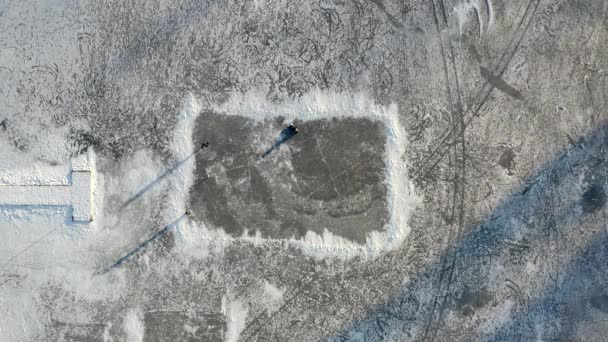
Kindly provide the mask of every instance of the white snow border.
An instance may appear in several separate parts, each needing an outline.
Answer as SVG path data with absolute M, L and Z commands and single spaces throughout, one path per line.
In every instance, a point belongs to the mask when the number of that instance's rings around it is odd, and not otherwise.
M 223 104 L 211 106 L 215 114 L 231 116 L 239 116 L 259 121 L 263 121 L 283 117 L 288 121 L 298 120 L 303 121 L 337 118 L 363 118 L 378 121 L 384 124 L 386 135 L 385 151 L 387 198 L 389 220 L 382 232 L 373 231 L 368 234 L 365 246 L 334 235 L 327 230 L 321 235 L 309 231 L 302 240 L 289 240 L 289 243 L 298 247 L 306 254 L 317 257 L 332 257 L 349 258 L 357 256 L 366 257 L 374 257 L 397 248 L 402 244 L 409 232 L 408 220 L 419 200 L 415 192 L 413 184 L 408 177 L 406 162 L 404 158 L 406 147 L 406 134 L 400 122 L 397 104 L 386 106 L 378 105 L 365 94 L 347 94 L 315 90 L 297 99 L 278 103 L 269 102 L 261 93 L 233 93 Z M 265 239 L 257 237 L 241 237 L 237 239 L 258 242 Z

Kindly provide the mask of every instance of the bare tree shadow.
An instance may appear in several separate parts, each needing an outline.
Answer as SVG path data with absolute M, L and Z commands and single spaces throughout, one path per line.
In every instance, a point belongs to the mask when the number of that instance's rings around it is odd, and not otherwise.
M 558 278 L 553 286 L 545 288 L 543 293 L 527 305 L 526 309 L 518 312 L 505 324 L 499 327 L 495 333 L 484 339 L 488 341 L 515 341 L 520 339 L 542 341 L 564 341 L 583 340 L 576 336 L 576 326 L 577 322 L 591 318 L 586 311 L 591 308 L 608 314 L 607 298 L 605 291 L 605 278 L 608 273 L 608 234 L 602 229 L 589 242 L 586 247 L 559 271 Z M 600 333 L 600 337 L 605 333 Z
M 552 161 L 527 178 L 482 222 L 471 227 L 439 256 L 410 278 L 407 283 L 393 292 L 383 304 L 372 308 L 359 319 L 349 322 L 336 334 L 327 339 L 334 341 L 435 340 L 444 322 L 442 314 L 445 309 L 457 305 L 455 298 L 456 290 L 447 288 L 436 293 L 434 302 L 428 292 L 437 287 L 442 288 L 438 274 L 445 271 L 445 260 L 455 260 L 451 267 L 458 270 L 455 277 L 459 283 L 479 287 L 489 283 L 488 270 L 501 254 L 513 248 L 518 225 L 538 219 L 546 231 L 535 235 L 535 240 L 528 241 L 527 248 L 532 249 L 562 234 L 573 234 L 573 228 L 592 215 L 600 214 L 606 202 L 605 185 L 608 172 L 608 160 L 604 158 L 608 140 L 608 123 L 604 123 L 566 149 Z M 608 238 L 605 231 L 605 222 L 597 222 L 601 227 L 586 227 L 589 231 L 578 255 L 568 262 L 564 262 L 559 271 L 565 280 L 564 285 L 551 288 L 546 288 L 520 308 L 510 319 L 510 323 L 497 325 L 495 335 L 485 337 L 495 341 L 515 341 L 513 331 L 522 332 L 534 317 L 541 317 L 549 312 L 556 315 L 557 311 L 546 310 L 559 298 L 567 297 L 592 272 L 605 274 Z M 596 173 L 582 194 L 575 194 L 564 190 L 571 190 L 574 171 Z M 480 339 L 484 336 L 459 336 L 464 340 Z M 563 196 L 559 200 L 559 207 L 553 207 L 556 196 Z M 516 266 L 526 267 L 524 263 Z
M 147 192 L 149 191 L 161 182 L 165 178 L 174 172 L 182 166 L 186 162 L 193 157 L 207 145 L 204 144 L 199 147 L 193 152 L 185 158 L 178 162 L 174 164 L 171 168 L 167 170 L 152 181 L 147 184 L 140 190 L 129 198 L 121 207 L 120 210 L 124 209 L 129 205 L 143 196 Z

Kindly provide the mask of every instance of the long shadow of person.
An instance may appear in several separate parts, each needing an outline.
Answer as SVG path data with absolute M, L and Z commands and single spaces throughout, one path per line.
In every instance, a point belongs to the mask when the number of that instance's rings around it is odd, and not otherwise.
M 279 136 L 271 148 L 270 148 L 262 155 L 262 159 L 263 158 L 269 155 L 273 150 L 277 148 L 282 144 L 293 137 L 298 133 L 298 129 L 292 124 L 290 124 L 290 125 L 281 131 Z

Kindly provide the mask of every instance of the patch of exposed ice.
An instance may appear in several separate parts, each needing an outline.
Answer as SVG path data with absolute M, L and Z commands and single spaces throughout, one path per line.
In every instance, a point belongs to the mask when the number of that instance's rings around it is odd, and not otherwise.
M 389 214 L 389 221 L 383 232 L 372 232 L 368 234 L 365 245 L 360 245 L 326 231 L 321 235 L 309 231 L 302 240 L 290 240 L 290 244 L 300 247 L 307 254 L 321 258 L 329 256 L 348 258 L 356 256 L 372 257 L 399 247 L 409 232 L 408 220 L 419 199 L 407 174 L 407 166 L 404 158 L 406 143 L 405 132 L 399 120 L 398 107 L 394 104 L 387 106 L 376 105 L 366 94 L 353 94 L 337 93 L 315 90 L 297 99 L 280 103 L 269 102 L 261 93 L 232 94 L 226 102 L 213 108 L 215 112 L 225 115 L 235 115 L 262 121 L 276 118 L 280 116 L 292 121 L 296 119 L 302 121 L 335 118 L 364 118 L 384 123 L 386 138 L 384 159 L 386 164 L 387 203 Z M 254 242 L 260 240 L 260 237 L 242 237 L 241 239 Z M 231 240 L 231 237 L 224 236 L 223 241 Z

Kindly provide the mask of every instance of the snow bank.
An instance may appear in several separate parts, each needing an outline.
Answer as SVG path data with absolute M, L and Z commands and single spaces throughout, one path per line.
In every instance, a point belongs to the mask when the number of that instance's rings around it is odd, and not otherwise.
M 309 231 L 302 240 L 291 240 L 290 244 L 298 246 L 307 254 L 318 257 L 331 256 L 345 258 L 357 256 L 372 257 L 399 247 L 409 233 L 408 220 L 419 199 L 407 174 L 407 165 L 403 158 L 407 141 L 399 118 L 397 106 L 393 104 L 387 107 L 376 104 L 364 94 L 350 94 L 326 92 L 317 90 L 307 94 L 296 100 L 279 103 L 270 102 L 261 94 L 254 93 L 240 94 L 232 94 L 226 102 L 213 108 L 215 112 L 225 115 L 236 115 L 260 121 L 268 120 L 283 116 L 288 121 L 298 120 L 303 121 L 336 118 L 363 118 L 382 122 L 385 126 L 386 140 L 384 160 L 386 164 L 387 203 L 390 219 L 383 232 L 372 232 L 367 236 L 366 245 L 361 245 L 334 235 L 327 230 L 321 235 Z M 242 237 L 241 239 L 257 242 L 264 240 L 259 237 Z M 222 239 L 231 240 L 227 236 Z
M 200 106 L 194 96 L 190 94 L 182 101 L 182 109 L 178 114 L 178 119 L 171 144 L 171 150 L 174 157 L 174 163 L 182 163 L 169 177 L 169 182 L 170 186 L 169 191 L 168 207 L 165 213 L 165 217 L 172 218 L 177 218 L 185 213 L 189 197 L 189 189 L 193 183 L 195 164 L 195 152 L 198 146 L 194 146 L 192 138 L 193 134 L 194 123 L 200 112 Z

